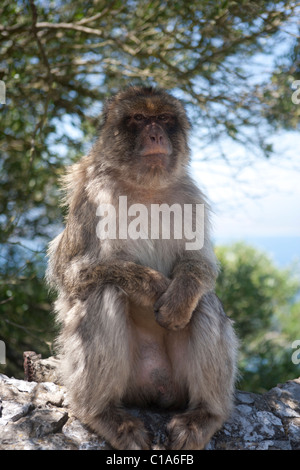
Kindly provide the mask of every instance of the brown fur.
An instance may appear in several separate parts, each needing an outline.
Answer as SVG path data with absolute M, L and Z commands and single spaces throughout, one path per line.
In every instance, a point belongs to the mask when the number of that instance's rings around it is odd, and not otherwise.
M 169 423 L 169 449 L 202 449 L 231 411 L 235 374 L 236 340 L 231 324 L 213 290 L 218 270 L 209 235 L 209 208 L 203 195 L 188 175 L 189 151 L 187 140 L 189 125 L 183 106 L 179 101 L 162 90 L 132 87 L 118 94 L 106 104 L 100 135 L 90 153 L 70 169 L 64 181 L 68 211 L 65 230 L 50 244 L 48 277 L 59 293 L 56 305 L 57 317 L 62 326 L 58 341 L 62 357 L 62 376 L 70 395 L 71 405 L 79 418 L 118 449 L 149 449 L 149 437 L 142 422 L 128 414 L 124 406 L 156 406 L 181 410 Z M 119 195 L 128 198 L 128 206 L 139 203 L 150 209 L 151 204 L 205 204 L 204 245 L 202 249 L 190 251 L 185 249 L 185 240 L 179 240 L 172 236 L 168 239 L 99 239 L 96 234 L 98 219 L 96 212 L 99 204 L 112 203 L 117 209 Z

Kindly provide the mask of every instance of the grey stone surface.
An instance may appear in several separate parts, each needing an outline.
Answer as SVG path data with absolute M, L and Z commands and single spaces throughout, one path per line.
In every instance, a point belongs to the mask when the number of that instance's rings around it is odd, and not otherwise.
M 91 432 L 73 415 L 68 406 L 67 395 L 65 389 L 59 385 L 52 382 L 29 382 L 0 375 L 0 393 L 2 412 L 0 418 L 0 450 L 107 450 L 112 448 L 103 439 Z M 220 449 L 239 450 L 271 450 L 276 449 L 285 450 L 300 449 L 300 379 L 296 379 L 275 387 L 263 395 L 237 391 L 235 408 L 231 417 L 211 440 L 207 447 L 208 450 Z M 135 409 L 130 411 L 144 420 L 145 424 L 153 436 L 153 449 L 163 449 L 166 436 L 165 430 L 170 414 Z

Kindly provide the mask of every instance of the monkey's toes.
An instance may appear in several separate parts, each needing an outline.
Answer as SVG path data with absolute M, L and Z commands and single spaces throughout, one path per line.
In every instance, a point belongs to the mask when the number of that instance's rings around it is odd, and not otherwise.
M 203 433 L 200 425 L 194 421 L 192 421 L 184 415 L 177 415 L 172 419 L 167 427 L 168 437 L 168 443 L 167 448 L 171 450 L 200 450 L 204 448 L 206 441 L 203 437 Z
M 112 445 L 117 449 L 122 450 L 150 450 L 151 439 L 144 427 L 143 423 L 138 420 L 134 421 L 128 420 L 128 422 L 124 422 L 118 427 L 117 436 L 114 442 L 111 441 Z

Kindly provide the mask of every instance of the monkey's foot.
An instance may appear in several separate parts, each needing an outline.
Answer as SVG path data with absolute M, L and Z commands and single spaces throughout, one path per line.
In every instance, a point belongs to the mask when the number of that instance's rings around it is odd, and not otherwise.
M 142 422 L 138 420 L 134 421 L 129 419 L 127 422 L 123 422 L 118 428 L 117 435 L 116 439 L 114 443 L 114 447 L 124 450 L 150 450 L 150 440 L 147 432 Z
M 205 410 L 198 409 L 196 410 L 191 410 L 181 414 L 175 415 L 171 420 L 167 427 L 168 435 L 168 443 L 167 448 L 174 450 L 199 450 L 203 449 L 213 435 L 219 428 L 221 424 L 221 420 L 215 416 L 213 416 Z
M 124 411 L 113 411 L 110 415 L 106 413 L 98 418 L 97 425 L 92 426 L 96 432 L 107 440 L 112 447 L 119 450 L 149 450 L 151 441 L 142 421 L 128 413 Z

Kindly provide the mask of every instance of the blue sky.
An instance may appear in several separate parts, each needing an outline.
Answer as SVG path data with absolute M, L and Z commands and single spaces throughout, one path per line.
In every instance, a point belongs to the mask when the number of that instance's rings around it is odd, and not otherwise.
M 213 224 L 214 228 L 214 235 L 216 240 L 229 239 L 246 239 L 250 237 L 300 237 L 300 133 L 285 133 L 274 137 L 275 155 L 270 159 L 254 158 L 249 154 L 249 164 L 243 167 L 238 160 L 239 149 L 228 146 L 225 153 L 229 163 L 219 159 L 212 159 L 212 161 L 201 161 L 202 155 L 194 151 L 191 166 L 191 174 L 201 188 L 203 187 L 211 202 L 214 212 Z

